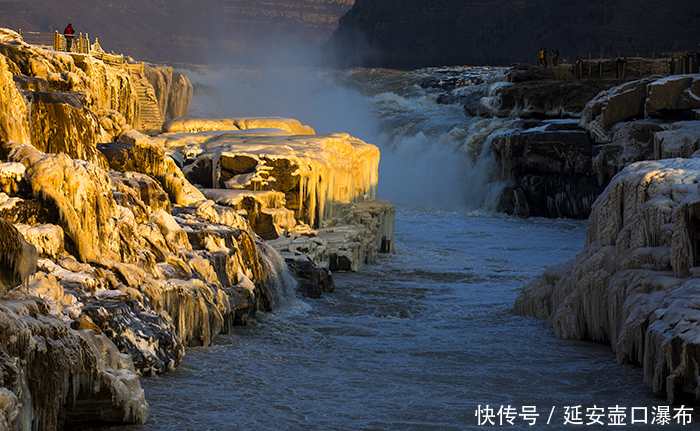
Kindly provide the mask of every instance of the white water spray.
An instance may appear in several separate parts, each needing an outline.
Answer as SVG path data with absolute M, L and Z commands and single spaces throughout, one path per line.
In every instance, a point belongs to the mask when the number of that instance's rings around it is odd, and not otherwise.
M 270 301 L 270 308 L 274 311 L 282 311 L 294 308 L 298 308 L 304 304 L 297 296 L 297 290 L 298 282 L 291 273 L 282 256 L 271 246 L 264 242 L 259 242 L 257 245 L 261 264 L 265 275 L 264 282 L 265 293 Z

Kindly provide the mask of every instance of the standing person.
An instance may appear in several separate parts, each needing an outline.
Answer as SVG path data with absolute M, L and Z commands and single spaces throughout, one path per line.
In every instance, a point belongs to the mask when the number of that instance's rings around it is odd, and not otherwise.
M 66 28 L 65 28 L 64 32 L 64 36 L 66 40 L 66 52 L 70 52 L 71 50 L 73 40 L 75 36 L 75 32 L 73 27 L 71 23 L 70 22 Z
M 544 49 L 540 49 L 538 53 L 538 66 L 543 66 L 544 64 Z
M 548 52 L 546 48 L 544 48 L 543 51 L 543 66 L 546 67 L 547 67 L 548 61 L 547 62 Z
M 557 49 L 555 49 L 552 54 L 552 63 L 553 67 L 557 67 L 559 64 L 559 50 Z
M 672 58 L 671 62 L 670 63 L 670 75 L 674 75 L 675 73 L 676 67 L 676 63 L 675 58 Z
M 581 79 L 582 77 L 582 63 L 581 59 L 577 59 L 574 64 L 574 71 L 576 79 Z

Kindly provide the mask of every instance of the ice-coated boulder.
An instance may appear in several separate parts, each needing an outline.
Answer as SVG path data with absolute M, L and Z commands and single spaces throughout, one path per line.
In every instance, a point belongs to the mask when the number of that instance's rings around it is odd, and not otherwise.
M 647 85 L 652 82 L 651 78 L 629 82 L 613 88 L 607 91 L 602 91 L 584 107 L 579 125 L 590 132 L 596 142 L 601 143 L 611 142 L 610 132 L 614 124 L 636 118 L 644 118 L 645 104 L 647 97 Z
M 700 371 L 695 364 L 700 346 L 698 311 L 698 283 L 700 256 L 698 237 L 700 230 L 700 159 L 669 159 L 653 162 L 632 163 L 616 176 L 595 203 L 588 224 L 585 249 L 571 261 L 551 268 L 526 286 L 515 304 L 515 313 L 547 318 L 557 337 L 591 340 L 610 344 L 620 361 L 644 365 L 645 380 L 656 392 L 665 393 L 671 403 L 679 397 L 690 395 L 700 401 Z

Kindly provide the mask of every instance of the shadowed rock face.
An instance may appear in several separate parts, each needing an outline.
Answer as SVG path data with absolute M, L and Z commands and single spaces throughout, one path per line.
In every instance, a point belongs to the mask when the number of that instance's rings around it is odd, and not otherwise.
M 604 184 L 600 184 L 592 166 L 593 154 L 593 145 L 585 131 L 580 129 L 568 130 L 559 130 L 551 124 L 543 131 L 525 131 L 495 138 L 492 144 L 492 150 L 497 161 L 501 165 L 504 175 L 515 182 L 515 186 L 507 188 L 501 195 L 500 209 L 506 212 L 523 216 L 586 218 L 590 213 L 592 204 L 604 188 Z
M 559 49 L 563 58 L 588 57 L 589 53 L 616 56 L 618 51 L 626 55 L 676 50 L 697 49 L 697 41 L 700 37 L 700 14 L 695 0 L 681 0 L 670 3 L 663 0 L 608 1 L 584 0 L 575 2 L 518 0 L 431 0 L 357 0 L 351 10 L 341 18 L 339 27 L 330 40 L 332 48 L 339 50 L 338 58 L 343 65 L 408 69 L 429 66 L 462 64 L 466 65 L 507 64 L 518 61 L 535 62 L 538 49 Z

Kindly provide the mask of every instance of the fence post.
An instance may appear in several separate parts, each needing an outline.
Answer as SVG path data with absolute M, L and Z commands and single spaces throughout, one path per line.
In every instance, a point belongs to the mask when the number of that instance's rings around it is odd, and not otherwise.
M 21 27 L 18 32 L 21 37 L 22 33 Z
M 59 34 L 57 30 L 56 30 L 54 34 L 54 51 L 59 51 L 60 49 L 60 43 Z

